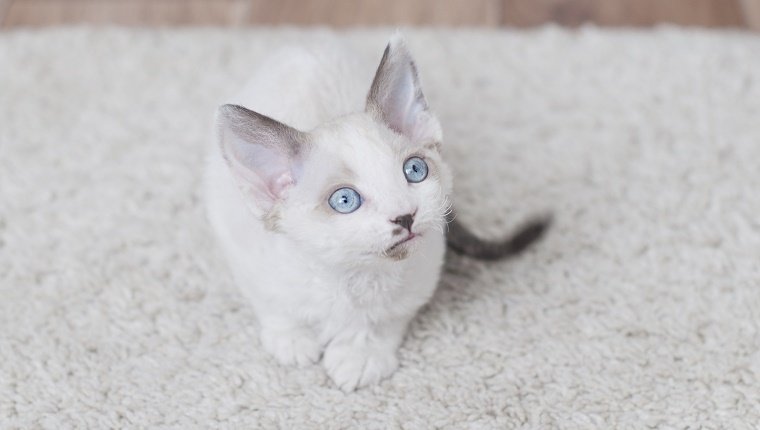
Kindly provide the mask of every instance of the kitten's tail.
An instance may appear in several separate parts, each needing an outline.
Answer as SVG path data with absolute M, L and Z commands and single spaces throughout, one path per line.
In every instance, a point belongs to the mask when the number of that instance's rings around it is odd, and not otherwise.
M 457 253 L 477 259 L 489 261 L 493 261 L 512 256 L 518 254 L 542 237 L 552 222 L 550 214 L 535 218 L 526 223 L 511 236 L 501 241 L 489 241 L 478 238 L 452 216 L 448 224 L 448 230 L 446 238 L 448 246 Z

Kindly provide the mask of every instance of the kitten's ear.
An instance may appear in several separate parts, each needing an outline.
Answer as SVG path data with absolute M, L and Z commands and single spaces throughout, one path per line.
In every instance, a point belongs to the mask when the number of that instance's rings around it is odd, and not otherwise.
M 287 190 L 297 182 L 308 140 L 306 134 L 268 117 L 236 105 L 228 104 L 220 107 L 217 113 L 217 126 L 219 142 L 222 154 L 242 190 L 253 197 L 259 206 L 267 210 L 277 201 L 285 198 Z
M 428 142 L 437 144 L 441 141 L 442 135 L 440 125 L 434 115 L 430 112 L 421 88 L 415 64 L 403 38 L 399 35 L 394 35 L 386 48 L 367 97 L 367 111 L 395 131 L 406 136 L 413 141 L 423 143 Z

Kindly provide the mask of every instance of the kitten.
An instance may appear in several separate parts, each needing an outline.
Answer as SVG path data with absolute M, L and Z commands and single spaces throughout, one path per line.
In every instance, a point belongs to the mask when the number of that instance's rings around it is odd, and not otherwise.
M 347 55 L 335 49 L 327 51 L 290 50 L 277 55 L 257 74 L 235 104 L 222 105 L 217 112 L 217 143 L 208 163 L 207 184 L 208 215 L 237 283 L 253 306 L 260 322 L 262 347 L 283 364 L 303 366 L 321 360 L 330 378 L 344 391 L 375 383 L 391 374 L 398 366 L 396 353 L 411 319 L 433 294 L 443 265 L 453 176 L 441 156 L 442 132 L 438 121 L 428 108 L 411 56 L 401 36 L 394 36 L 387 46 L 368 93 L 358 65 Z M 519 252 L 541 235 L 547 222 L 539 219 L 505 242 L 482 242 L 456 222 L 448 223 L 449 243 L 454 251 L 485 259 L 495 259 Z

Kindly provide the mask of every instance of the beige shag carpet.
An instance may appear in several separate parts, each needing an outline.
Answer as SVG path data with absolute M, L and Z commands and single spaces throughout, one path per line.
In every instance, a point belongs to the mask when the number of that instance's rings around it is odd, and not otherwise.
M 377 428 L 752 429 L 760 422 L 760 36 L 662 27 L 652 32 L 544 29 L 526 32 L 407 30 L 430 104 L 441 116 L 447 140 L 445 150 L 457 177 L 455 201 L 462 219 L 482 235 L 503 235 L 530 213 L 551 210 L 557 222 L 546 239 L 517 260 L 485 265 L 450 255 L 438 294 L 414 322 L 400 351 L 401 370 L 380 385 L 346 395 L 334 387 L 318 365 L 299 370 L 279 366 L 261 350 L 252 311 L 236 290 L 208 230 L 199 191 L 204 153 L 216 104 L 239 87 L 266 53 L 282 45 L 330 38 L 328 30 L 166 30 L 70 29 L 0 33 L 0 428 L 360 428 Z M 391 30 L 354 31 L 339 34 L 370 62 L 378 61 Z

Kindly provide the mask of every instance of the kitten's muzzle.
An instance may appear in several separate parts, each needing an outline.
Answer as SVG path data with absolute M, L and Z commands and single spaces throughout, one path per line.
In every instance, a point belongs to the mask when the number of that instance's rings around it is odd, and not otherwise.
M 413 213 L 402 215 L 390 220 L 390 222 L 401 227 L 402 228 L 396 228 L 391 232 L 395 236 L 405 233 L 405 237 L 399 240 L 386 250 L 386 254 L 396 252 L 404 249 L 399 247 L 404 244 L 419 236 L 421 234 L 412 232 L 412 227 L 417 210 L 415 209 Z

